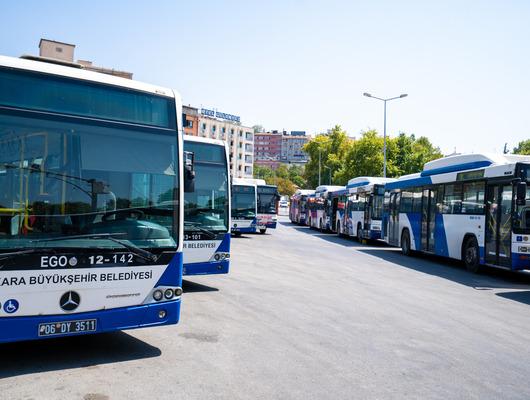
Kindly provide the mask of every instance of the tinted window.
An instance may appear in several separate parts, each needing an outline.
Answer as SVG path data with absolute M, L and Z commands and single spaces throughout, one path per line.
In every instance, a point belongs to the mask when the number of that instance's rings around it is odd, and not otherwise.
M 173 99 L 128 89 L 86 81 L 65 78 L 47 74 L 0 69 L 0 105 L 42 111 L 53 112 L 71 115 L 82 116 L 175 129 L 176 124 L 175 104 Z
M 457 214 L 461 212 L 462 202 L 462 184 L 450 184 L 445 186 L 445 194 L 444 192 L 442 211 L 445 214 Z
M 462 213 L 469 214 L 482 214 L 484 211 L 484 196 L 485 186 L 484 182 L 476 182 L 472 183 L 467 183 L 463 185 L 463 200 L 461 209 Z

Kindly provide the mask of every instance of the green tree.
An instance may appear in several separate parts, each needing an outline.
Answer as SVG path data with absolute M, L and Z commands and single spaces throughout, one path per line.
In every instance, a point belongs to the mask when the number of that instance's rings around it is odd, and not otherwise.
M 253 174 L 254 178 L 265 179 L 266 181 L 271 179 L 275 176 L 274 171 L 270 168 L 254 164 L 254 172 Z
M 390 140 L 395 141 L 396 151 L 394 162 L 397 168 L 397 175 L 399 176 L 418 172 L 422 170 L 425 163 L 441 157 L 443 156 L 439 148 L 434 146 L 427 137 L 421 137 L 416 139 L 414 133 L 409 136 L 404 133 L 400 133 L 398 137 Z
M 341 167 L 344 156 L 349 150 L 352 145 L 352 139 L 349 138 L 344 130 L 337 124 L 329 133 L 320 135 L 311 140 L 304 146 L 304 150 L 309 156 L 309 161 L 305 167 L 304 177 L 309 187 L 315 187 L 318 185 L 319 165 L 320 160 L 321 183 L 329 183 L 329 172 L 328 168 L 330 168 L 334 179 L 338 171 Z
M 513 149 L 513 153 L 516 154 L 525 155 L 529 155 L 530 153 L 530 139 L 529 139 L 519 142 L 518 145 Z
M 255 125 L 251 128 L 253 128 L 253 132 L 256 133 L 260 133 L 264 132 L 264 129 L 262 125 Z

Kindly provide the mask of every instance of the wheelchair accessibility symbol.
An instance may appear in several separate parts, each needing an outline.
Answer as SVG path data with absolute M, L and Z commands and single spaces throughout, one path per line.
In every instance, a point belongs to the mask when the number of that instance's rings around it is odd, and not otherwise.
M 8 299 L 4 304 L 3 308 L 6 313 L 11 314 L 16 312 L 19 308 L 19 304 L 17 300 L 13 299 Z

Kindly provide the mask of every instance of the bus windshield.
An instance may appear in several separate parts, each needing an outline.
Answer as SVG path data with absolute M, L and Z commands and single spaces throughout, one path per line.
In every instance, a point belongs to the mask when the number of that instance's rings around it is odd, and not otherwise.
M 157 129 L 116 128 L 112 125 L 69 122 L 11 115 L 3 115 L 0 121 L 0 230 L 0 249 L 44 247 L 42 239 L 105 233 L 115 234 L 137 246 L 153 248 L 174 247 L 177 231 L 175 227 L 178 180 L 176 170 L 178 153 L 175 135 L 157 134 Z M 73 240 L 55 241 L 53 246 L 66 247 L 81 247 L 120 248 L 110 240 L 97 241 L 77 238 Z M 156 157 L 144 157 L 148 154 L 156 154 Z
M 195 192 L 185 193 L 185 221 L 191 223 L 186 229 L 193 230 L 193 225 L 197 225 L 206 229 L 219 232 L 227 232 L 229 223 L 228 218 L 228 181 L 226 160 L 224 151 L 224 147 L 210 145 L 199 143 L 186 143 L 185 149 L 195 153 Z M 217 162 L 201 162 L 200 153 L 194 151 L 198 144 L 206 147 L 217 148 L 221 151 L 219 159 L 215 160 Z
M 254 218 L 256 215 L 255 211 L 256 207 L 255 191 L 254 187 L 250 186 L 232 185 L 232 217 L 239 218 Z
M 278 202 L 279 198 L 276 187 L 258 187 L 257 191 L 258 195 L 258 213 L 263 214 L 276 214 L 276 203 Z

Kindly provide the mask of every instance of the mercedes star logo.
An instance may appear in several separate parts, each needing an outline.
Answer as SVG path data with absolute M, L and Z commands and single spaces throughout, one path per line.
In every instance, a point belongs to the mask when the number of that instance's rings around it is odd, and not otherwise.
M 80 296 L 77 292 L 71 291 L 70 291 L 63 294 L 60 299 L 60 307 L 65 311 L 72 311 L 76 309 L 79 305 L 80 303 Z

